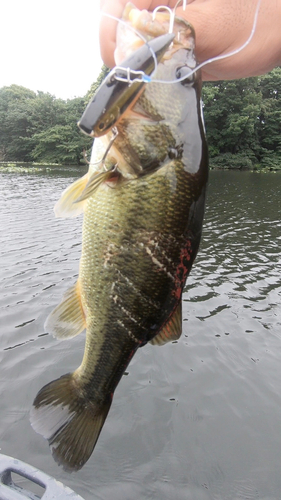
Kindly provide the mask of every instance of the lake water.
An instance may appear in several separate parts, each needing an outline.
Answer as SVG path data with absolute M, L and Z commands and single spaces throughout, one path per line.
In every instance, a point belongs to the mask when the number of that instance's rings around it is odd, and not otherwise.
M 14 456 L 41 469 L 68 485 L 87 500 L 229 500 L 244 499 L 281 500 L 281 281 L 281 175 L 240 172 L 211 172 L 202 245 L 183 296 L 183 333 L 179 342 L 159 348 L 148 345 L 137 353 L 116 391 L 112 407 L 93 455 L 81 471 L 71 474 L 65 472 L 53 461 L 46 441 L 34 432 L 29 423 L 29 411 L 37 391 L 49 381 L 76 368 L 80 363 L 84 347 L 84 334 L 68 341 L 59 341 L 44 333 L 43 325 L 47 315 L 59 301 L 63 293 L 77 278 L 81 246 L 81 218 L 61 220 L 53 217 L 53 206 L 62 190 L 81 174 L 77 169 L 39 174 L 0 173 L 1 326 L 0 347 L 0 441 L 1 453 Z

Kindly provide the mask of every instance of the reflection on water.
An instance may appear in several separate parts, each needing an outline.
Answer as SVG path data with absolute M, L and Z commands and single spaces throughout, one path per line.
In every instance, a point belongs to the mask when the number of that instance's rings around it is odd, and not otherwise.
M 1 367 L 0 387 L 1 393 L 0 422 L 1 452 L 35 465 L 69 485 L 86 499 L 115 500 L 145 499 L 162 500 L 194 500 L 279 499 L 281 487 L 280 467 L 281 457 L 281 317 L 280 306 L 281 284 L 281 202 L 280 198 L 281 176 L 277 174 L 255 174 L 244 172 L 211 172 L 210 183 L 202 246 L 183 296 L 183 335 L 179 341 L 161 348 L 146 346 L 135 356 L 117 390 L 111 410 L 92 457 L 82 470 L 72 475 L 65 473 L 53 462 L 46 442 L 30 428 L 28 416 L 32 401 L 39 388 L 50 380 L 76 368 L 80 362 L 84 347 L 84 334 L 65 342 L 56 340 L 44 333 L 43 324 L 49 312 L 59 301 L 63 292 L 76 280 L 81 247 L 81 219 L 55 220 L 52 208 L 60 193 L 80 172 L 60 172 L 54 174 L 0 174 L 1 224 L 1 284 L 0 297 L 1 319 L 0 353 Z

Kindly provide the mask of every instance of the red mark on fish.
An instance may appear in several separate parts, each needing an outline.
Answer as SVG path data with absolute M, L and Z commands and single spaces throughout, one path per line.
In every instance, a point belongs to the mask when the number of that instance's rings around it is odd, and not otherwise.
M 192 246 L 190 240 L 187 240 L 185 247 L 182 250 L 180 256 L 180 260 L 178 265 L 176 269 L 175 280 L 173 294 L 179 301 L 181 297 L 182 290 L 191 267 L 189 262 L 190 262 L 192 251 Z

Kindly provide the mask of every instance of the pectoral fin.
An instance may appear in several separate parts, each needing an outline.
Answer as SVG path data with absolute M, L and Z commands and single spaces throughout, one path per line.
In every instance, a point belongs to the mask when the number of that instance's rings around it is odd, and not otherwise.
M 77 282 L 74 287 L 71 287 L 64 295 L 62 301 L 51 313 L 48 317 L 45 323 L 45 330 L 52 334 L 57 338 L 65 339 L 66 338 L 71 338 L 77 335 L 85 329 L 86 327 L 85 315 L 82 307 L 79 289 L 79 282 Z
M 69 217 L 75 217 L 82 213 L 84 208 L 84 201 L 77 203 L 77 201 L 81 195 L 85 188 L 88 182 L 89 175 L 88 173 L 73 183 L 62 193 L 61 197 L 54 207 L 55 216 L 64 218 Z
M 88 198 L 93 195 L 96 190 L 100 185 L 101 184 L 107 181 L 114 175 L 113 172 L 114 169 L 110 169 L 110 170 L 98 173 L 95 173 L 90 177 L 81 194 L 75 202 L 77 204 L 79 204 Z
M 61 197 L 54 207 L 55 216 L 64 218 L 69 217 L 75 217 L 79 215 L 83 212 L 85 200 L 92 196 L 100 185 L 116 175 L 114 172 L 114 168 L 110 169 L 111 170 L 100 172 L 96 172 L 90 176 L 87 174 L 73 183 L 63 192 Z
M 150 342 L 152 345 L 156 345 L 160 346 L 172 341 L 177 340 L 180 338 L 182 331 L 182 302 L 180 302 L 169 320 L 162 329 Z

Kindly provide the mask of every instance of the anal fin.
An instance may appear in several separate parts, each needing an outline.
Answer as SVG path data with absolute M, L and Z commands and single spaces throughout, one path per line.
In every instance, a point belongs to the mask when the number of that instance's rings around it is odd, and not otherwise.
M 182 303 L 181 299 L 178 305 L 169 320 L 156 336 L 150 341 L 151 344 L 161 346 L 165 344 L 179 339 L 181 335 L 182 331 Z
M 71 338 L 77 335 L 85 329 L 86 325 L 85 315 L 81 303 L 79 287 L 79 281 L 65 293 L 61 302 L 50 314 L 47 319 L 44 326 L 46 331 L 53 334 L 57 338 L 63 339 L 67 338 Z

